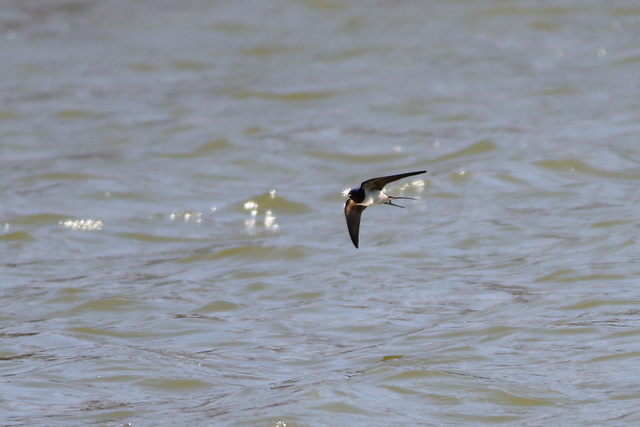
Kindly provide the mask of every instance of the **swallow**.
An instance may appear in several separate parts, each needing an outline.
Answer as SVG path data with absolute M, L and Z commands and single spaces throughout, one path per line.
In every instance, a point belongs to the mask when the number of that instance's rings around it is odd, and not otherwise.
M 389 183 L 410 176 L 426 173 L 426 170 L 418 171 L 388 176 L 375 178 L 367 180 L 361 183 L 360 188 L 350 190 L 348 194 L 349 198 L 346 202 L 344 209 L 348 230 L 352 241 L 355 247 L 358 248 L 359 240 L 359 231 L 361 215 L 364 210 L 369 206 L 374 206 L 384 204 L 404 208 L 403 206 L 397 205 L 392 202 L 395 199 L 407 199 L 416 200 L 415 198 L 390 196 L 383 191 L 384 187 Z

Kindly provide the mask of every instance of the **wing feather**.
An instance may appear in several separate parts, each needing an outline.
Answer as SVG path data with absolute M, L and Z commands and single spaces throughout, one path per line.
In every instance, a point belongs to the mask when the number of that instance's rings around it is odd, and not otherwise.
M 349 199 L 345 204 L 344 210 L 348 229 L 351 239 L 355 247 L 358 248 L 359 238 L 359 230 L 360 224 L 361 214 L 366 208 L 366 206 L 356 204 L 353 200 Z
M 420 174 L 428 172 L 425 170 L 421 171 L 418 171 L 400 174 L 382 177 L 375 178 L 367 180 L 361 183 L 361 187 L 370 190 L 382 190 L 388 183 L 407 177 Z

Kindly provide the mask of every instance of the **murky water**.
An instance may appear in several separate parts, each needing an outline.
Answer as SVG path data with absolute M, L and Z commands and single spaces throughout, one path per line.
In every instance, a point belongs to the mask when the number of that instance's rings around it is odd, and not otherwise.
M 13 0 L 0 5 L 1 104 L 0 109 L 0 255 L 2 271 L 0 282 L 0 425 L 134 425 L 296 426 L 483 425 L 637 425 L 640 420 L 640 267 L 638 249 L 640 189 L 640 8 L 635 2 L 519 1 L 374 2 L 321 0 L 208 2 Z M 402 210 L 381 205 L 363 213 L 359 250 L 351 246 L 343 215 L 343 190 L 371 177 L 425 168 L 428 174 L 391 184 L 388 193 L 419 198 Z

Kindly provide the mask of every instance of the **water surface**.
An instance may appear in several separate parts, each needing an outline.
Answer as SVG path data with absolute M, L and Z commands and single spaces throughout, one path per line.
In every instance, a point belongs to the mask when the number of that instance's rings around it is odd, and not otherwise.
M 638 425 L 640 390 L 638 214 L 640 174 L 638 81 L 640 9 L 633 3 L 446 1 L 418 2 L 298 1 L 76 2 L 5 1 L 0 12 L 1 37 L 0 174 L 0 295 L 0 420 L 9 426 L 134 425 L 302 426 L 473 425 Z M 370 177 L 424 169 L 429 173 L 391 184 L 388 193 L 419 198 L 402 210 L 384 206 L 364 212 L 359 249 L 352 247 L 343 218 L 344 190 Z

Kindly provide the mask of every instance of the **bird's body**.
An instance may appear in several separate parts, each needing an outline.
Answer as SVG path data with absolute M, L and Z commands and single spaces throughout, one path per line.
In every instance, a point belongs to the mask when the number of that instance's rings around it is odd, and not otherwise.
M 371 206 L 375 206 L 387 203 L 392 199 L 381 190 L 371 190 L 366 192 L 365 199 L 360 203 L 357 204 L 368 207 Z
M 393 199 L 414 199 L 407 197 L 396 197 L 387 195 L 384 191 L 385 184 L 410 176 L 426 173 L 426 170 L 388 176 L 375 178 L 362 182 L 360 188 L 356 189 L 352 189 L 349 193 L 349 199 L 345 204 L 344 210 L 349 233 L 354 246 L 358 249 L 359 237 L 359 228 L 362 211 L 368 207 L 382 204 L 386 204 L 398 207 L 404 207 L 392 203 Z

